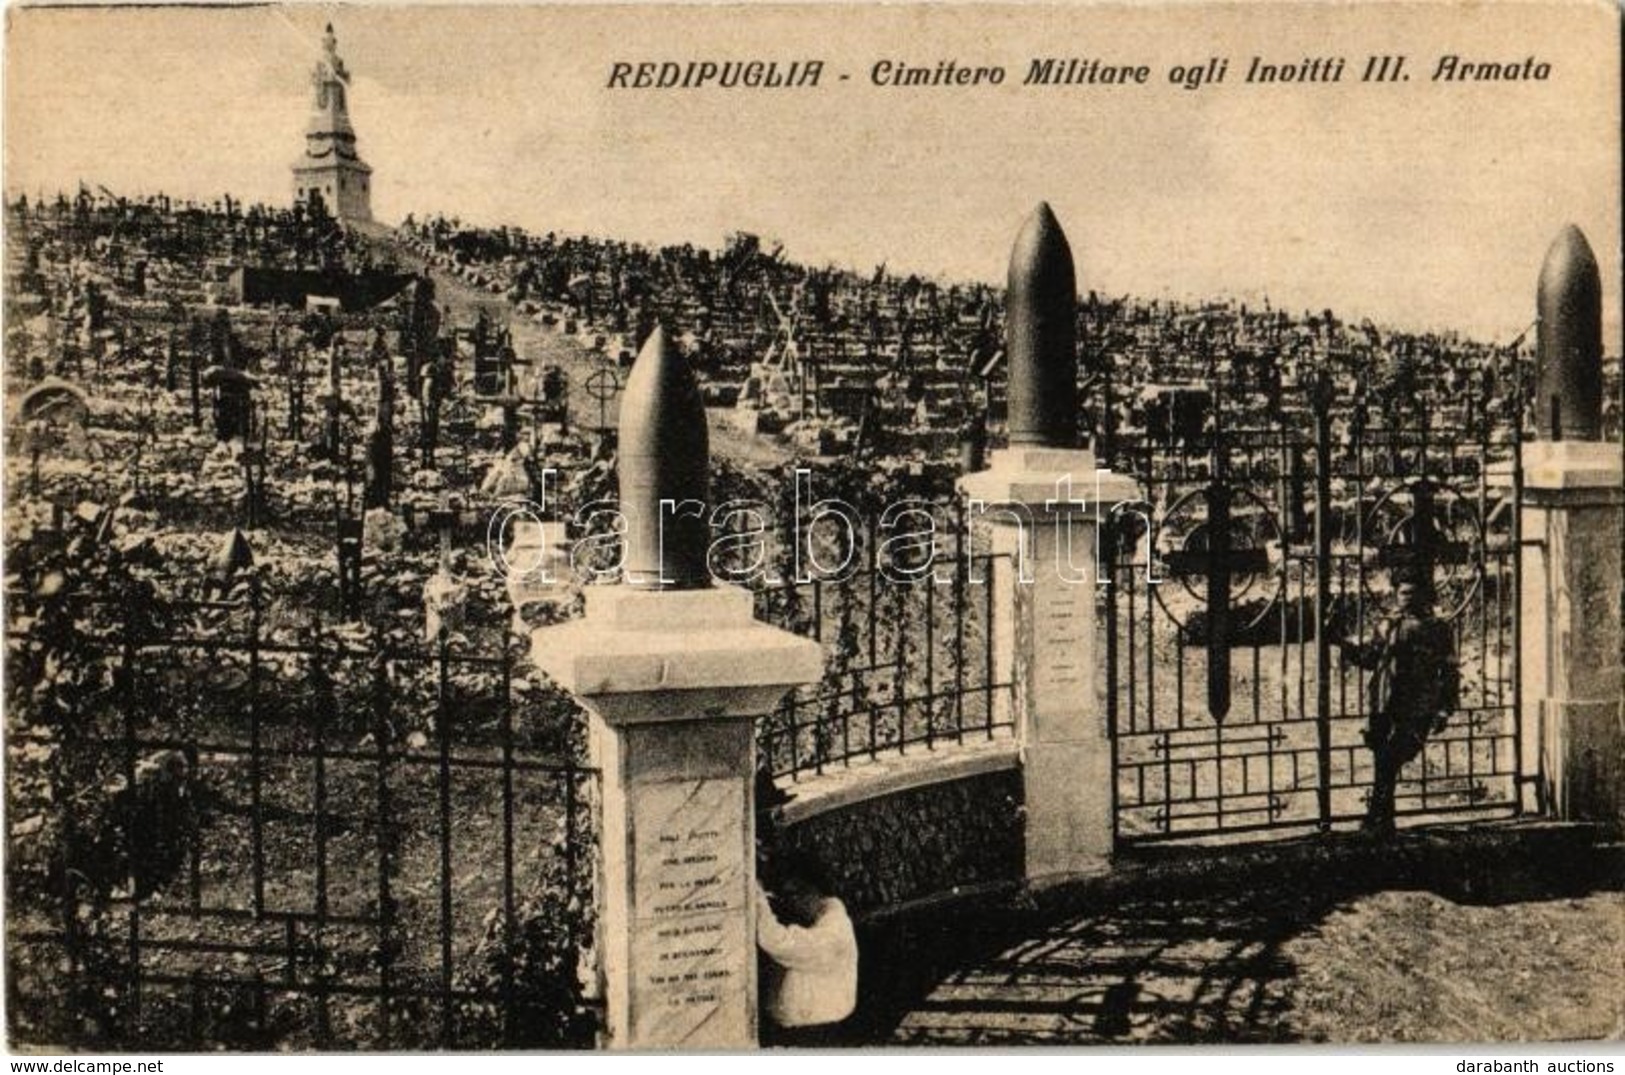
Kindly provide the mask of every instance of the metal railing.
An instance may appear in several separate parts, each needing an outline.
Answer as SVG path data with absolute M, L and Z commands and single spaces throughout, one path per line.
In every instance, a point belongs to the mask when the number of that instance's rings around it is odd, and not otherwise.
M 789 693 L 774 712 L 758 720 L 758 744 L 774 776 L 800 778 L 878 758 L 1006 735 L 1012 730 L 1009 669 L 997 667 L 992 629 L 996 577 L 1012 568 L 1008 556 L 977 549 L 960 500 L 939 499 L 930 506 L 934 537 L 911 542 L 881 528 L 878 515 L 868 513 L 852 527 L 852 541 L 821 562 L 852 563 L 852 570 L 758 586 L 758 618 L 826 644 L 826 671 L 819 682 Z M 805 531 L 781 539 L 809 542 L 818 547 L 818 536 Z
M 580 733 L 571 704 L 515 682 L 516 651 L 479 654 L 454 650 L 446 634 L 424 648 L 393 648 L 317 627 L 289 637 L 250 585 L 223 601 L 167 603 L 157 632 L 123 608 L 24 610 L 26 625 L 9 636 L 10 706 L 8 973 L 12 1039 L 101 1048 L 466 1048 L 591 1046 L 597 1017 L 583 960 L 592 929 L 597 771 L 577 763 Z M 66 657 L 79 669 L 72 684 L 57 675 Z

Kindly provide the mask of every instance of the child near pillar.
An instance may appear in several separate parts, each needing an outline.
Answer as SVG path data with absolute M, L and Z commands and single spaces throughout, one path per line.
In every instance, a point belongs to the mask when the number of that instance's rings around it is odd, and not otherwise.
M 758 886 L 758 945 L 767 957 L 762 989 L 765 1018 L 763 1044 L 802 1048 L 828 1047 L 841 1044 L 841 1026 L 856 1007 L 858 952 L 853 925 L 842 901 L 832 895 L 826 875 L 816 861 L 799 857 L 777 868 L 778 882 L 772 899 Z

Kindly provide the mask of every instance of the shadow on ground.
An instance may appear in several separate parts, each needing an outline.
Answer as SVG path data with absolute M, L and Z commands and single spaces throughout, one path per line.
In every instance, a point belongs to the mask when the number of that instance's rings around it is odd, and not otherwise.
M 1328 919 L 1380 893 L 1424 893 L 1444 907 L 1521 905 L 1508 912 L 1517 923 L 1546 906 L 1563 915 L 1578 914 L 1576 897 L 1625 889 L 1619 845 L 1604 845 L 1590 828 L 1547 824 L 1513 824 L 1413 831 L 1386 845 L 1352 834 L 1242 848 L 1168 848 L 1121 857 L 1109 875 L 971 901 L 907 908 L 863 924 L 860 1010 L 851 1023 L 849 1043 L 929 1045 L 1068 1045 L 1141 1043 L 1256 1043 L 1307 1040 L 1294 1010 L 1303 969 L 1297 961 Z M 1369 1020 L 1379 1025 L 1347 1031 L 1346 1040 L 1385 1040 L 1387 997 L 1377 996 Z M 1343 946 L 1334 958 L 1360 963 Z

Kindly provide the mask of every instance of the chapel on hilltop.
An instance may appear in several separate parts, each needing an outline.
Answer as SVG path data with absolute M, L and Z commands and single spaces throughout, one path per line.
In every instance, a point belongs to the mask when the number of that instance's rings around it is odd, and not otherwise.
M 356 135 L 347 112 L 347 92 L 350 76 L 336 49 L 336 38 L 331 24 L 327 25 L 323 40 L 323 55 L 319 58 L 311 76 L 315 90 L 314 105 L 305 132 L 306 143 L 303 156 L 293 164 L 294 200 L 305 205 L 319 198 L 329 213 L 343 221 L 371 221 L 370 190 L 371 167 L 361 160 L 356 149 Z

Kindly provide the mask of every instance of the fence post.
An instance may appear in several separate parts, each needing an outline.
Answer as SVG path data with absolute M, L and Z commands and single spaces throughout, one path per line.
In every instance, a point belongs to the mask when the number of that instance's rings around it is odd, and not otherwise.
M 1097 643 L 1097 529 L 1117 505 L 1140 499 L 1136 483 L 1097 469 L 1094 452 L 1077 448 L 1076 279 L 1069 245 L 1049 206 L 1041 204 L 1025 223 L 1012 251 L 1007 298 L 1010 448 L 993 453 L 990 468 L 961 480 L 970 511 L 986 520 L 995 555 L 1010 556 L 1010 568 L 993 577 L 992 636 L 998 679 L 1012 683 L 1011 714 L 1021 743 L 1025 804 L 1025 872 L 1029 882 L 1103 868 L 1113 844 L 1113 779 L 1106 707 L 1099 703 L 1097 686 L 1104 674 L 1104 647 Z
M 1620 445 L 1600 440 L 1602 361 L 1599 269 L 1587 241 L 1578 229 L 1569 225 L 1551 246 L 1540 274 L 1536 413 L 1542 439 L 1524 444 L 1521 566 L 1521 717 L 1525 723 L 1519 771 L 1536 777 L 1535 797 L 1523 805 L 1569 819 L 1625 824 L 1625 714 L 1622 710 L 1621 643 L 1622 528 L 1625 524 L 1625 473 Z
M 1317 768 L 1316 785 L 1318 818 L 1320 831 L 1330 831 L 1332 823 L 1332 671 L 1330 630 L 1334 572 L 1332 518 L 1333 427 L 1331 413 L 1334 389 L 1331 376 L 1323 367 L 1314 375 L 1312 400 L 1316 466 L 1313 522 L 1316 632 L 1314 666 L 1316 690 L 1315 713 L 1317 740 Z
M 598 950 L 610 1048 L 750 1048 L 757 1043 L 753 714 L 769 711 L 785 691 L 819 678 L 823 661 L 819 644 L 755 621 L 748 590 L 712 585 L 707 564 L 709 529 L 685 504 L 706 502 L 709 453 L 703 404 L 692 374 L 658 327 L 644 345 L 622 399 L 620 473 L 621 509 L 627 520 L 622 585 L 587 587 L 584 618 L 534 632 L 534 663 L 578 698 L 590 714 L 590 750 L 602 777 Z

